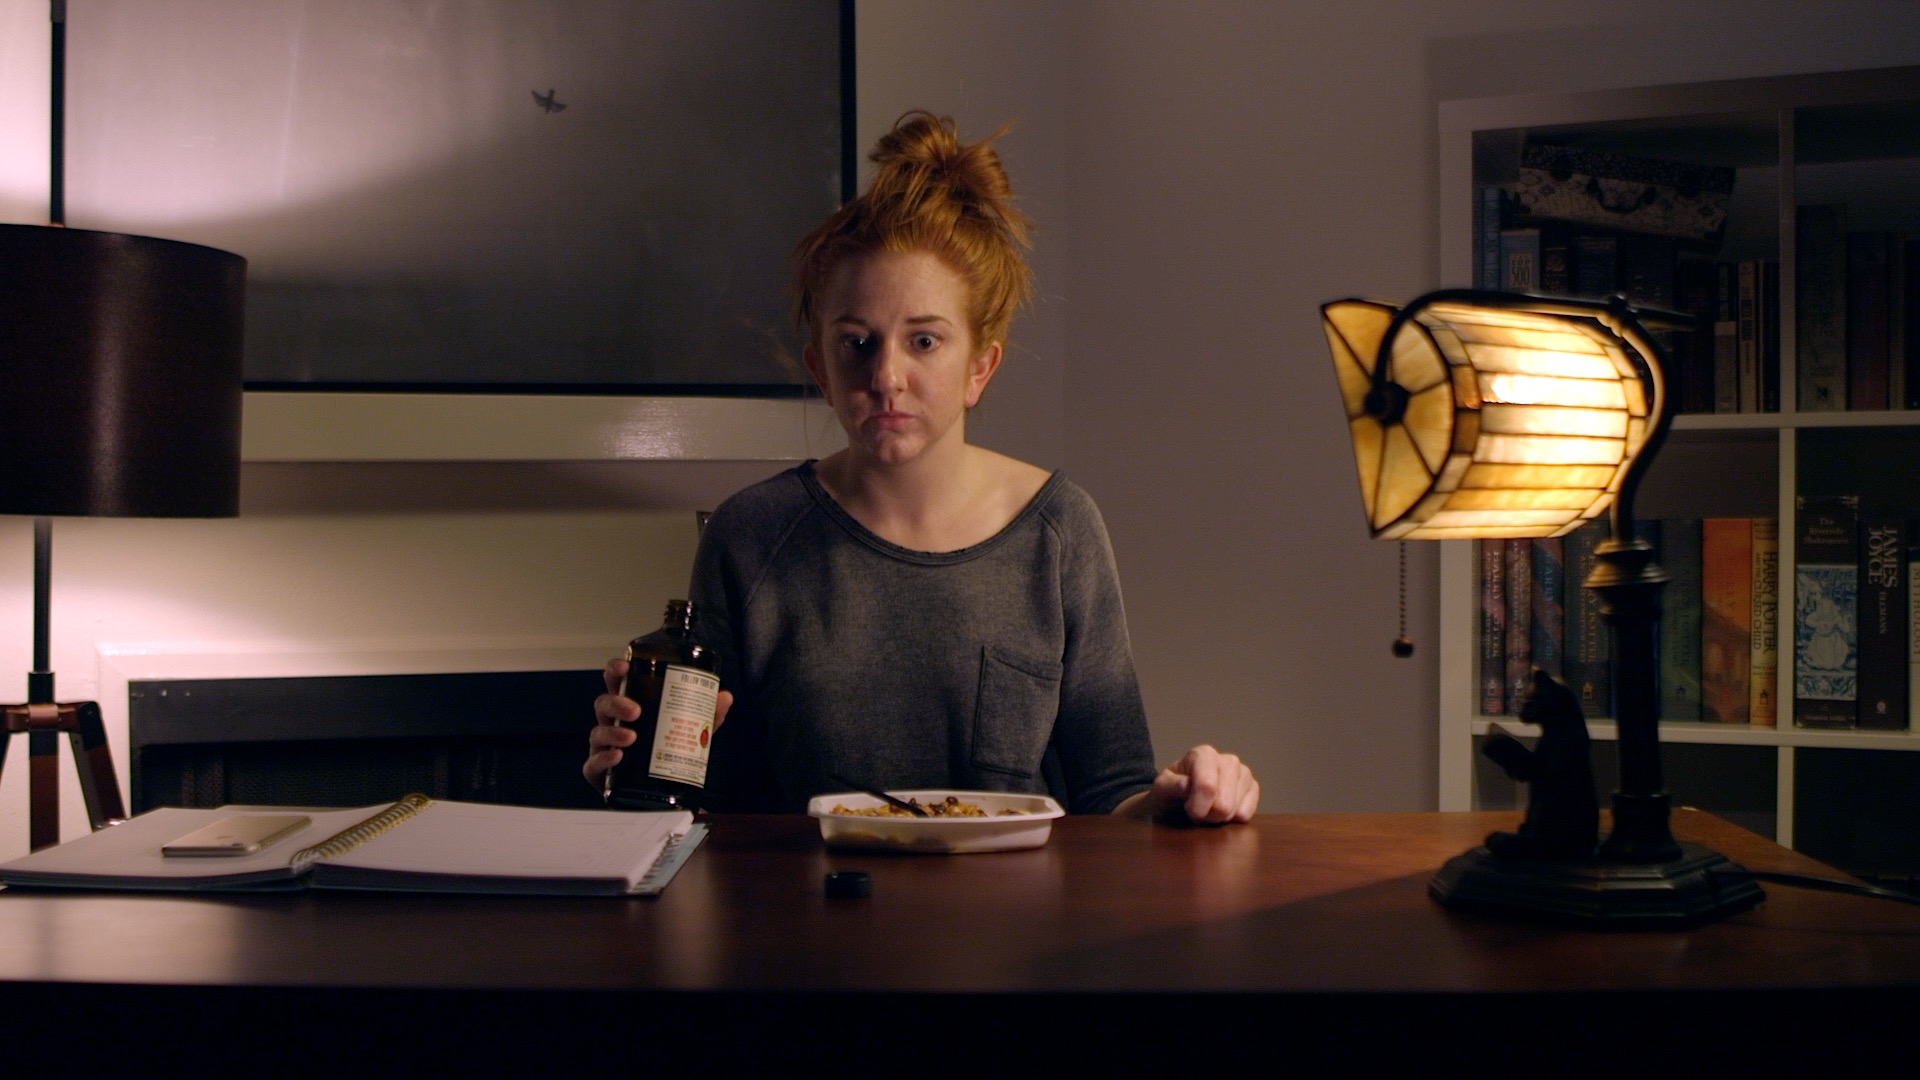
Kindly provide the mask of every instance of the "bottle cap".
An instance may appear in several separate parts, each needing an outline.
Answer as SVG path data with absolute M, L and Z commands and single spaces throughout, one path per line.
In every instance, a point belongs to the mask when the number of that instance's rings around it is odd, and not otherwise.
M 868 897 L 872 888 L 870 874 L 860 871 L 838 871 L 829 873 L 825 877 L 825 893 L 827 897 L 839 899 Z

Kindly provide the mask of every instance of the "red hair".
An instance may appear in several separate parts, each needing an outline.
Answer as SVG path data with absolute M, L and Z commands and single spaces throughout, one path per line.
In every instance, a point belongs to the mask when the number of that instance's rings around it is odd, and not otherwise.
M 1002 131 L 974 144 L 961 143 L 953 119 L 915 110 L 902 117 L 879 141 L 870 158 L 879 167 L 867 191 L 838 210 L 798 244 L 794 254 L 797 317 L 810 343 L 819 331 L 814 306 L 821 286 L 838 263 L 848 255 L 926 251 L 941 259 L 968 284 L 971 309 L 968 314 L 976 345 L 1005 340 L 1015 311 L 1031 294 L 1031 271 L 1024 257 L 1030 223 L 1013 204 L 1012 190 L 999 157 L 990 144 Z

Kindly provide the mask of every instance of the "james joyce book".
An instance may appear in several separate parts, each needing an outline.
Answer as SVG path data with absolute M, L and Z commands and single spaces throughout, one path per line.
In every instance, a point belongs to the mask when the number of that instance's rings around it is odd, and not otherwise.
M 1904 520 L 1896 518 L 1867 518 L 1861 525 L 1861 571 L 1858 726 L 1865 729 L 1904 730 L 1908 725 L 1908 639 Z

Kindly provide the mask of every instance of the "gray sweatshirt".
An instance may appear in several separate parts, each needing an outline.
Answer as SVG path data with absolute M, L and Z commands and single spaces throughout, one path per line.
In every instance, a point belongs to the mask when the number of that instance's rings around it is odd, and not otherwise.
M 1103 812 L 1152 783 L 1156 768 L 1132 660 L 1115 563 L 1103 521 L 1089 495 L 1057 472 L 1009 526 L 980 544 L 950 553 L 919 552 L 890 543 L 861 526 L 820 486 L 811 461 L 745 489 L 719 506 L 702 533 L 691 585 L 699 635 L 719 656 L 722 680 L 737 701 L 713 743 L 705 804 L 717 810 L 799 812 L 813 794 L 846 789 L 827 778 L 831 771 L 872 786 L 1050 793 L 1071 812 Z

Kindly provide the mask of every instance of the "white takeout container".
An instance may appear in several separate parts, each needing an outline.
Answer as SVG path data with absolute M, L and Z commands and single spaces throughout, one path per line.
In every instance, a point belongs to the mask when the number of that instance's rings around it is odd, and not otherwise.
M 1043 846 L 1049 838 L 1053 819 L 1064 816 L 1065 810 L 1049 796 L 1016 793 L 920 789 L 888 792 L 901 799 L 914 799 L 923 805 L 953 797 L 962 802 L 976 803 L 989 813 L 987 817 L 941 817 L 875 816 L 833 813 L 835 805 L 857 810 L 884 805 L 882 800 L 861 792 L 831 793 L 812 798 L 807 813 L 819 819 L 822 837 L 829 846 L 929 853 L 963 853 L 1017 850 Z M 1001 810 L 1019 810 L 1020 814 L 1000 816 Z

